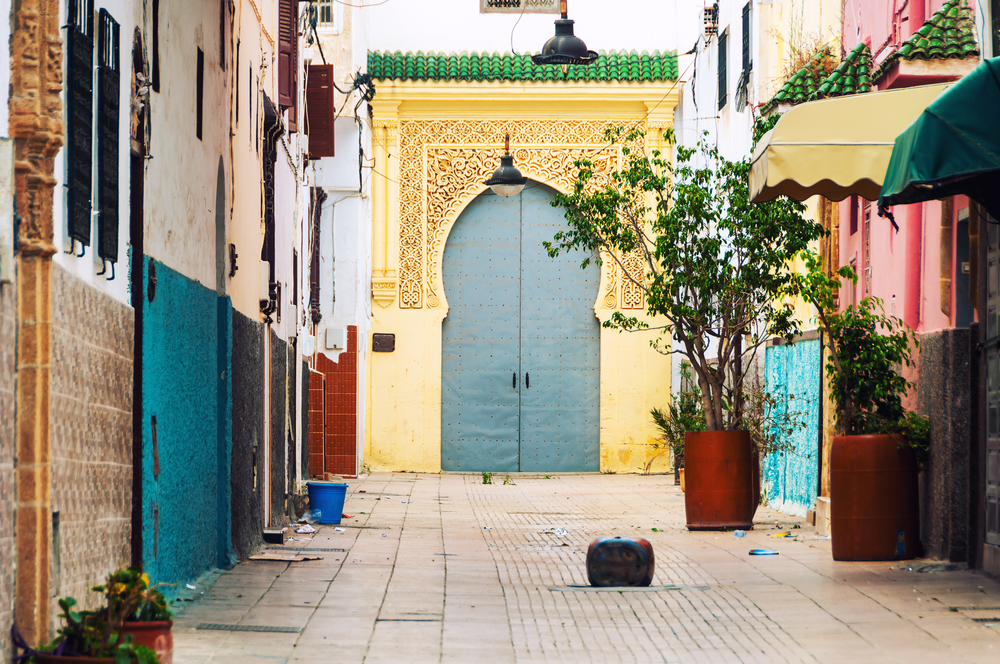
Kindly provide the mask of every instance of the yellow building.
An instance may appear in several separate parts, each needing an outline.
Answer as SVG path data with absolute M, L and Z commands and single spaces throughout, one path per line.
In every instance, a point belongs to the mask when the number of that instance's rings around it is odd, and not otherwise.
M 561 212 L 548 206 L 554 191 L 569 193 L 576 176 L 575 159 L 588 158 L 603 178 L 620 164 L 620 148 L 608 146 L 604 130 L 617 125 L 644 127 L 652 144 L 672 122 L 677 99 L 675 53 L 607 53 L 588 67 L 534 67 L 526 56 L 486 54 L 369 54 L 368 69 L 378 92 L 372 104 L 375 160 L 373 179 L 374 232 L 372 292 L 374 322 L 368 384 L 365 459 L 372 470 L 563 471 L 636 472 L 654 453 L 655 434 L 648 410 L 666 404 L 670 390 L 670 360 L 649 347 L 653 333 L 628 334 L 600 327 L 616 309 L 641 318 L 646 314 L 643 294 L 621 272 L 641 273 L 641 266 L 632 255 L 581 271 L 582 254 L 548 259 L 540 243 L 566 227 Z M 508 133 L 514 163 L 530 181 L 520 196 L 501 201 L 484 183 L 499 164 Z

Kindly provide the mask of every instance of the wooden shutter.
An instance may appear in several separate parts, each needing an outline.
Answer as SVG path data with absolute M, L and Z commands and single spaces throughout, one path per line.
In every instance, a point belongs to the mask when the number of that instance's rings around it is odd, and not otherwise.
M 725 107 L 727 100 L 727 62 L 728 52 L 727 48 L 728 32 L 722 32 L 718 38 L 718 88 L 719 110 Z
M 295 95 L 295 79 L 297 55 L 297 31 L 296 27 L 297 11 L 297 0 L 279 0 L 278 5 L 278 105 L 288 107 L 294 105 Z
M 67 44 L 67 139 L 66 143 L 67 217 L 68 232 L 71 238 L 86 246 L 90 245 L 91 229 L 91 196 L 93 153 L 93 68 L 94 46 L 93 23 L 93 0 L 70 0 L 68 7 Z
M 119 125 L 121 68 L 120 63 L 120 27 L 107 10 L 101 8 L 99 16 L 99 31 L 98 48 L 99 58 L 98 81 L 98 200 L 99 204 L 98 231 L 99 238 L 98 256 L 113 263 L 118 261 L 119 227 Z
M 309 138 L 309 159 L 334 156 L 335 141 L 334 128 L 335 111 L 334 106 L 334 65 L 310 65 L 306 93 L 305 131 Z

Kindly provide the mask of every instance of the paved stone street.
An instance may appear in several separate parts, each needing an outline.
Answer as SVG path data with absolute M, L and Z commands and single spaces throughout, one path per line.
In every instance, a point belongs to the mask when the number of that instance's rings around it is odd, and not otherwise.
M 682 494 L 669 476 L 601 475 L 513 476 L 511 486 L 498 474 L 485 486 L 480 475 L 378 474 L 350 482 L 345 511 L 355 516 L 340 527 L 318 526 L 318 534 L 285 546 L 313 548 L 322 560 L 298 562 L 247 562 L 222 575 L 199 599 L 184 605 L 174 627 L 175 663 L 230 662 L 624 662 L 1000 662 L 1000 583 L 981 574 L 931 561 L 844 563 L 832 561 L 829 540 L 820 540 L 806 523 L 765 508 L 758 509 L 755 529 L 739 540 L 731 533 L 685 531 Z M 585 568 L 586 548 L 593 538 L 606 535 L 641 536 L 653 542 L 657 571 L 651 588 L 620 591 L 588 589 Z M 288 632 L 197 629 L 203 624 L 288 628 Z M 778 549 L 779 556 L 748 556 L 749 549 Z M 772 538 L 787 529 L 794 538 Z

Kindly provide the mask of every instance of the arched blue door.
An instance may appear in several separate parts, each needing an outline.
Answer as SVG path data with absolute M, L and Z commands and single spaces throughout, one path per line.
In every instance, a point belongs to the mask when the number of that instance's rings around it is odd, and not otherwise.
M 519 197 L 503 198 L 486 191 L 468 206 L 451 231 L 443 260 L 443 279 L 450 311 L 443 324 L 442 397 L 442 469 L 454 471 L 494 471 L 581 472 L 599 470 L 599 405 L 600 325 L 593 312 L 600 276 L 597 265 L 580 270 L 581 254 L 549 258 L 541 244 L 566 224 L 559 210 L 551 207 L 552 189 L 530 182 Z

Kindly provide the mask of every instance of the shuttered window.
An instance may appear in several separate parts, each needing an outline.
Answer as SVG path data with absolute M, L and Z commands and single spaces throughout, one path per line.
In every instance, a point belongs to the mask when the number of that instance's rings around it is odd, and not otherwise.
M 719 110 L 723 109 L 727 102 L 727 63 L 728 51 L 727 47 L 728 37 L 728 30 L 719 34 L 718 43 L 718 90 Z
M 69 0 L 67 8 L 67 134 L 66 145 L 67 223 L 69 237 L 89 247 L 91 236 L 91 198 L 93 151 L 93 62 L 94 44 L 93 23 L 94 13 L 93 0 Z
M 745 73 L 750 71 L 752 67 L 751 52 L 751 5 L 748 1 L 743 10 L 742 19 L 742 71 Z
M 295 105 L 296 92 L 297 48 L 297 0 L 278 0 L 278 93 L 278 104 L 287 108 Z
M 120 63 L 120 27 L 107 10 L 100 9 L 98 28 L 98 132 L 98 229 L 99 237 L 98 256 L 113 263 L 118 261 L 119 227 L 119 132 L 121 68 Z
M 334 132 L 334 65 L 310 65 L 308 72 L 306 95 L 305 131 L 308 135 L 309 159 L 334 156 L 335 139 Z

